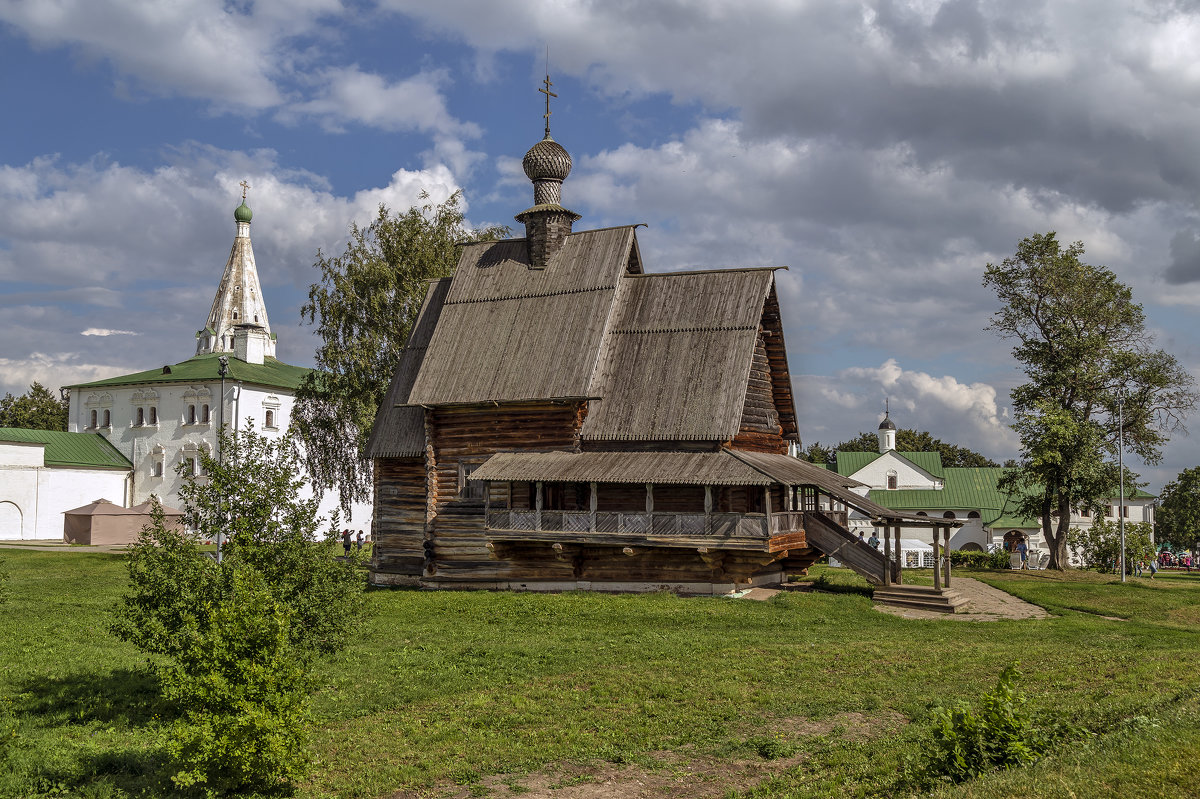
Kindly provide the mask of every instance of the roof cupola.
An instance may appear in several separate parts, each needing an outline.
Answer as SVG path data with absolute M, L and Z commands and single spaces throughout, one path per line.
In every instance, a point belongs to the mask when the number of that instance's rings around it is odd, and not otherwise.
M 896 449 L 896 425 L 890 418 L 890 401 L 885 406 L 885 417 L 880 423 L 878 429 L 879 451 L 882 454 Z
M 522 161 L 524 172 L 534 185 L 534 205 L 517 215 L 515 219 L 525 225 L 531 268 L 543 269 L 550 263 L 565 239 L 572 231 L 573 223 L 581 217 L 561 205 L 561 185 L 571 171 L 572 161 L 568 152 L 551 137 L 550 130 L 550 98 L 558 96 L 549 89 L 552 85 L 548 73 L 544 80 L 544 88 L 539 89 L 545 96 L 546 109 L 544 138 L 528 150 Z

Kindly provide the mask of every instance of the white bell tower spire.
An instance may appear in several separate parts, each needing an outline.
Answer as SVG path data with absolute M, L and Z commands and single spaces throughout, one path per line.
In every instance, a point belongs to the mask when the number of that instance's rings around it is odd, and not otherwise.
M 261 348 L 255 347 L 262 355 L 254 358 L 275 356 L 275 340 L 271 334 L 250 238 L 251 210 L 246 203 L 247 182 L 242 180 L 242 202 L 234 212 L 236 228 L 235 239 L 216 294 L 205 328 L 197 333 L 197 355 L 218 352 L 229 353 L 244 359 L 245 347 L 241 348 L 243 354 L 239 354 L 235 344 L 235 335 L 239 333 L 243 339 L 248 332 L 254 340 L 261 341 Z

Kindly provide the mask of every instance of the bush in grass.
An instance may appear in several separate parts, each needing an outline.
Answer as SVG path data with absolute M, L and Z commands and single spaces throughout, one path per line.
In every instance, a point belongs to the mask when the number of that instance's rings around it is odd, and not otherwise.
M 164 695 L 184 710 L 167 735 L 166 749 L 177 769 L 170 779 L 181 788 L 196 786 L 218 793 L 237 793 L 249 789 L 276 789 L 301 776 L 306 763 L 303 751 L 307 693 L 311 683 L 304 660 L 290 643 L 291 613 L 276 601 L 261 575 L 250 569 L 234 569 L 225 601 L 207 607 L 208 626 L 188 638 L 175 664 L 161 671 Z
M 1086 568 L 1104 572 L 1119 572 L 1118 560 L 1120 552 L 1120 528 L 1117 520 L 1097 519 L 1088 529 L 1072 528 L 1068 544 Z M 1154 557 L 1155 548 L 1152 538 L 1152 525 L 1147 522 L 1125 522 L 1126 561 L 1129 572 L 1133 572 L 1133 564 L 1143 560 L 1147 561 Z
M 152 520 L 126 555 L 131 585 L 117 607 L 111 625 L 115 634 L 146 652 L 165 656 L 171 660 L 158 668 L 166 697 L 178 706 L 180 718 L 170 733 L 167 747 L 175 770 L 172 777 L 179 787 L 198 786 L 212 792 L 238 791 L 247 786 L 280 786 L 297 777 L 303 766 L 304 707 L 310 684 L 308 674 L 313 658 L 343 649 L 360 607 L 364 579 L 354 559 L 340 559 L 330 541 L 316 539 L 321 525 L 316 502 L 296 499 L 303 482 L 296 472 L 297 458 L 288 440 L 265 439 L 248 426 L 235 437 L 220 433 L 222 459 L 200 455 L 201 477 L 189 475 L 180 493 L 184 511 L 184 530 L 168 525 L 156 500 L 152 508 Z M 220 533 L 228 542 L 219 565 L 200 545 Z
M 1003 668 L 994 690 L 981 696 L 981 705 L 977 710 L 962 702 L 935 711 L 933 715 L 934 751 L 926 767 L 928 775 L 934 778 L 959 783 L 991 771 L 1027 765 L 1037 761 L 1061 738 L 1078 731 L 1063 724 L 1048 730 L 1036 724 L 1026 706 L 1026 700 L 1015 686 L 1020 674 L 1015 663 Z
M 951 550 L 950 555 L 951 566 L 985 569 L 1009 569 L 1009 553 L 1001 551 L 995 552 L 983 552 L 956 550 Z

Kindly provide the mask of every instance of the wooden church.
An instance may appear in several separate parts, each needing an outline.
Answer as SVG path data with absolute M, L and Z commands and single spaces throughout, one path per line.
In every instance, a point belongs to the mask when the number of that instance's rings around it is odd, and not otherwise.
M 525 154 L 522 165 L 534 188 L 534 204 L 515 218 L 525 227 L 525 238 L 463 245 L 454 275 L 431 283 L 367 448 L 375 467 L 373 584 L 528 590 L 662 590 L 708 594 L 779 582 L 831 549 L 851 549 L 838 556 L 884 583 L 897 575 L 883 555 L 860 545 L 846 530 L 846 508 L 857 508 L 887 530 L 901 516 L 866 499 L 862 483 L 788 456 L 788 444 L 799 440 L 774 268 L 646 273 L 634 225 L 574 232 L 579 216 L 560 204 L 560 190 L 573 165 L 569 153 L 551 137 L 547 115 L 546 135 Z

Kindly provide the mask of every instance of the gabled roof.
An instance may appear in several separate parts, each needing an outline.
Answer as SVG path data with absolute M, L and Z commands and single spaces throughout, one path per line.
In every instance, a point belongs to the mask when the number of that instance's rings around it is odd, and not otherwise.
M 774 280 L 772 269 L 756 269 L 653 274 L 625 278 L 590 393 L 600 399 L 592 404 L 581 435 L 588 440 L 731 440 L 738 432 L 764 303 Z
M 545 269 L 530 268 L 526 239 L 464 245 L 454 276 L 429 296 L 384 405 L 414 406 L 412 411 L 380 413 L 368 449 L 368 457 L 417 456 L 424 450 L 421 406 L 555 400 L 589 401 L 581 436 L 590 440 L 732 440 L 739 431 L 761 326 L 775 383 L 773 392 L 784 437 L 795 437 L 795 415 L 778 318 L 773 268 L 643 274 L 633 226 L 572 233 Z
M 451 283 L 450 277 L 430 282 L 422 307 L 401 355 L 387 395 L 377 411 L 376 419 L 366 449 L 366 458 L 390 457 L 411 457 L 423 455 L 425 446 L 424 411 L 421 407 L 408 405 L 410 391 L 420 369 Z
M 0 428 L 0 441 L 45 445 L 44 452 L 44 462 L 46 466 L 59 466 L 127 470 L 132 469 L 132 464 L 103 435 L 92 433 L 77 433 L 16 428 Z
M 74 389 L 95 389 L 143 384 L 151 384 L 211 382 L 220 380 L 218 360 L 222 353 L 204 353 L 179 363 L 139 372 L 86 383 L 76 384 L 66 387 Z M 263 364 L 251 364 L 229 355 L 227 380 L 294 391 L 304 377 L 312 369 L 287 364 L 270 357 L 266 357 Z
M 939 479 L 943 479 L 945 475 L 939 452 L 902 452 L 891 450 L 887 453 L 842 451 L 836 452 L 836 467 L 839 474 L 852 475 L 879 458 L 884 454 L 890 454 L 905 460 L 920 469 Z
M 442 310 L 407 402 L 413 405 L 430 405 L 586 397 L 619 281 L 629 266 L 634 246 L 633 227 L 571 233 L 546 269 L 531 269 L 525 239 L 478 243 L 464 247 Z

